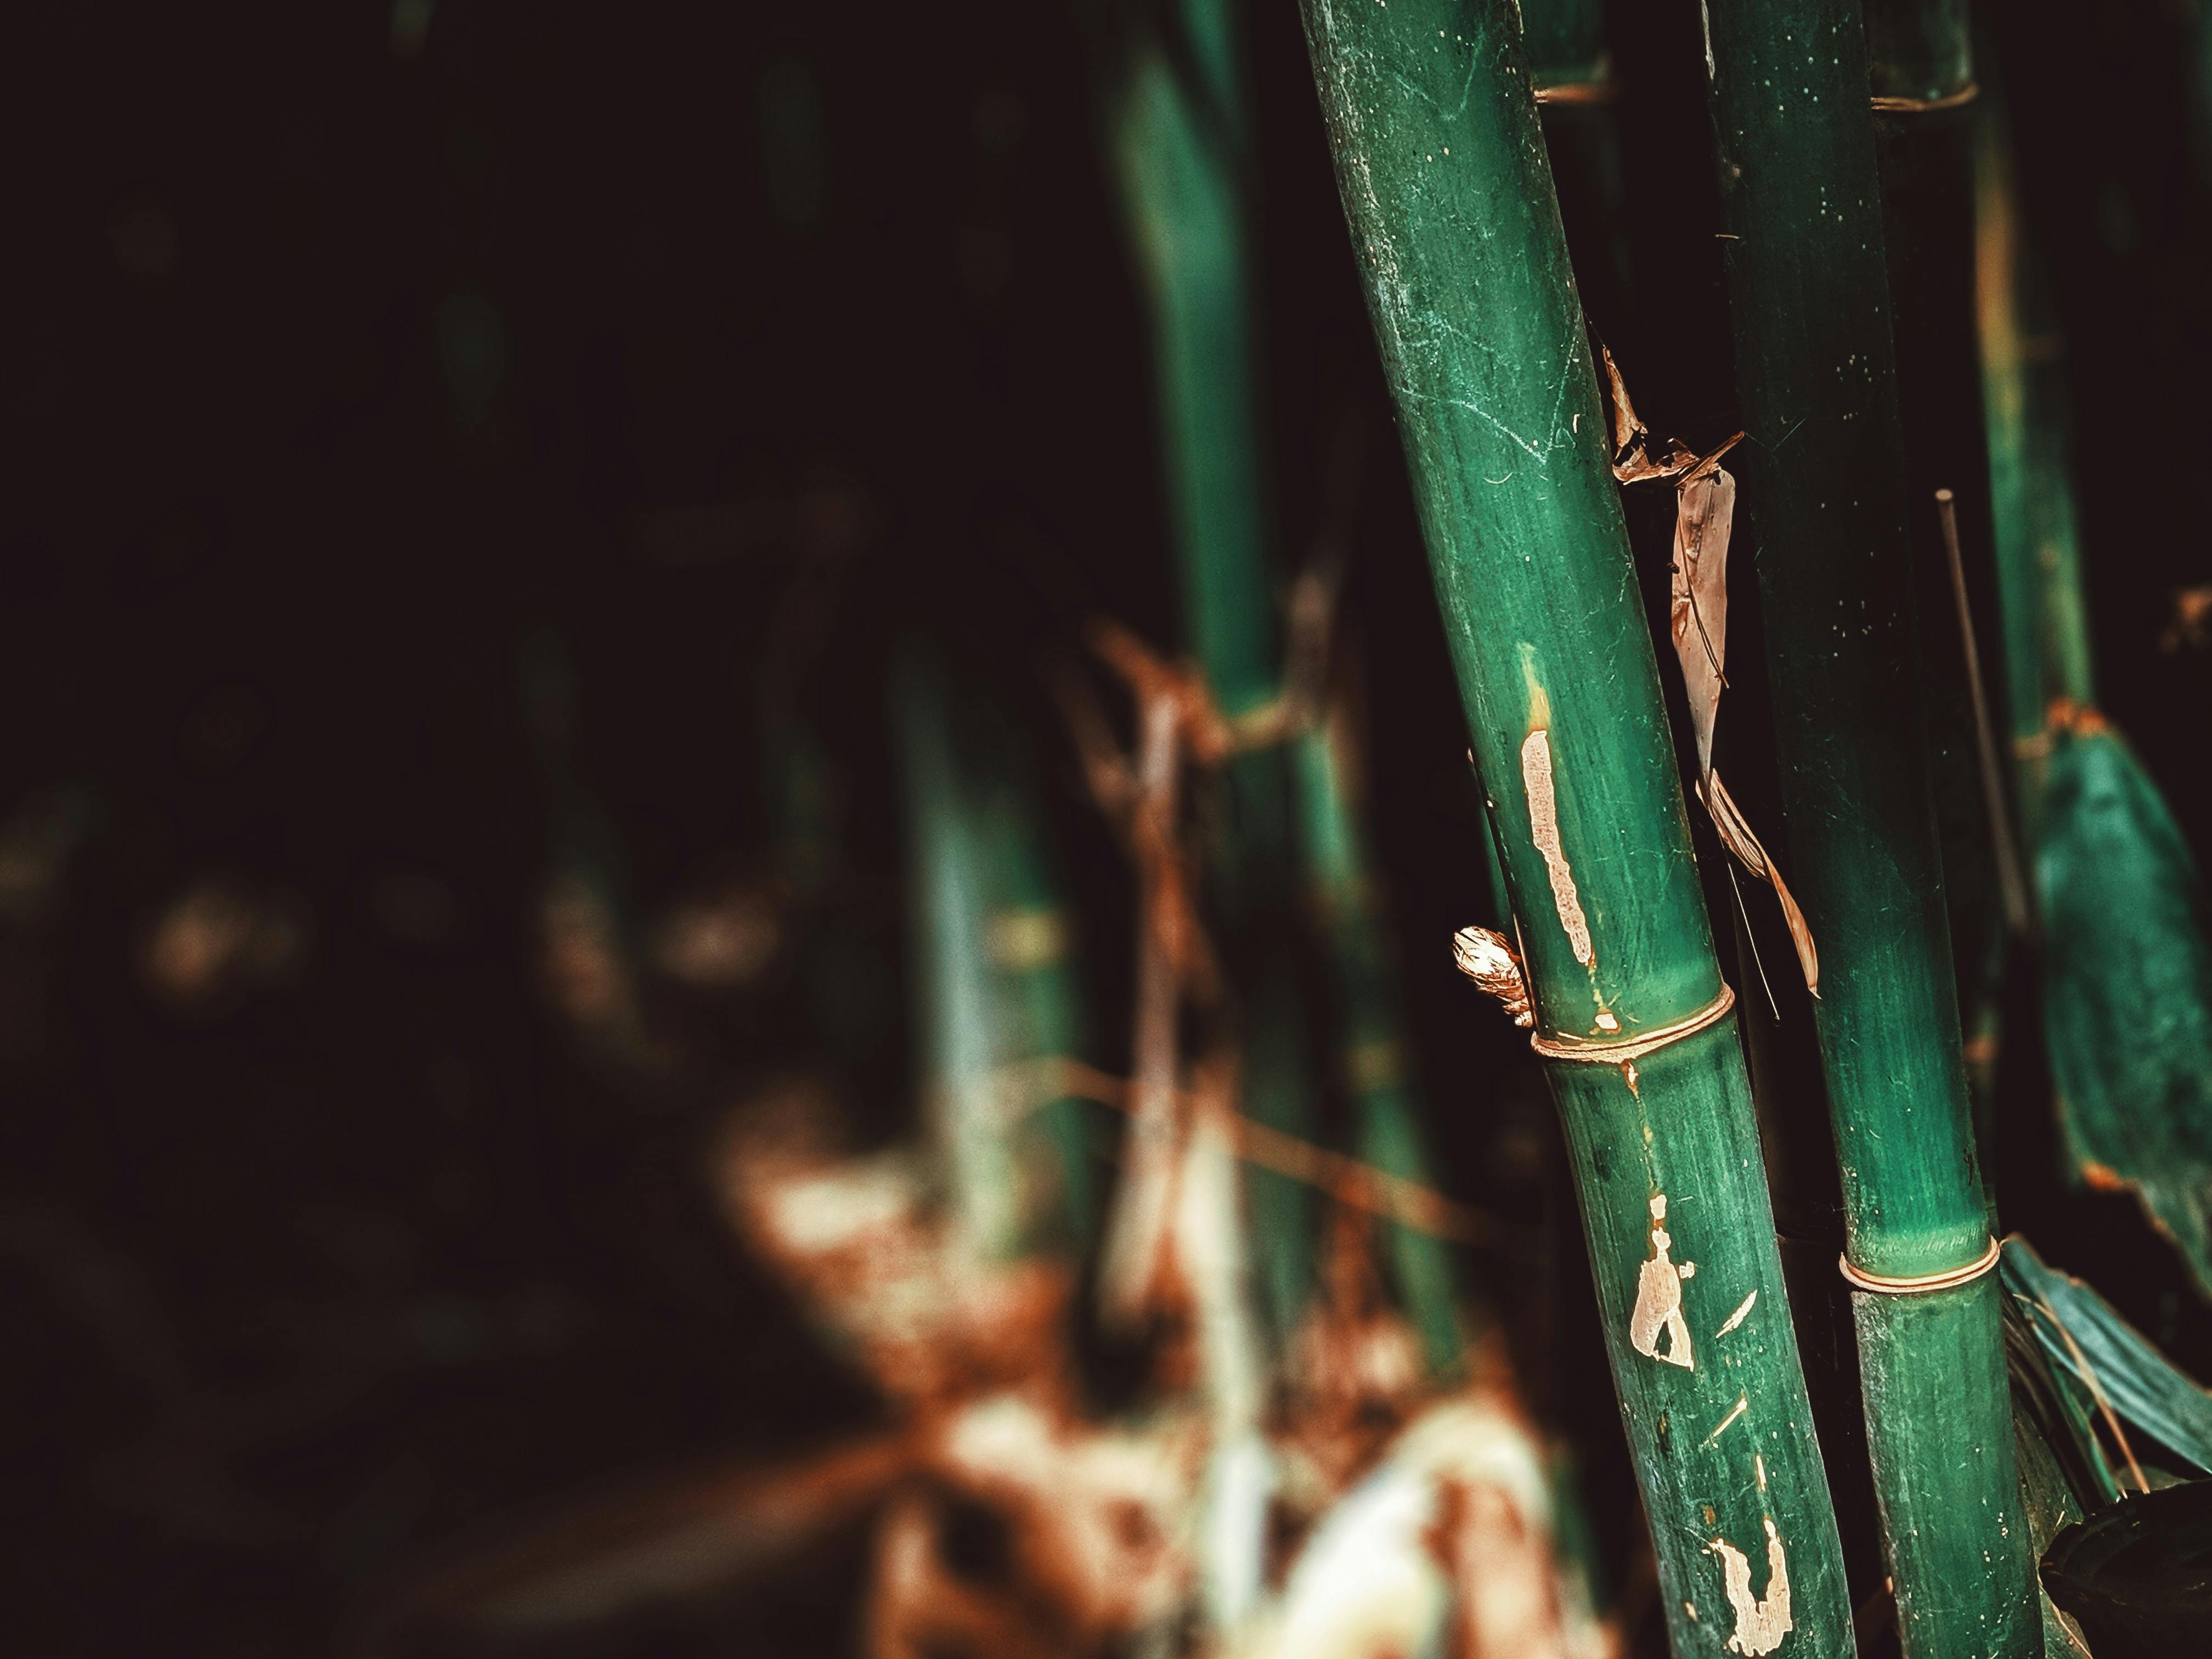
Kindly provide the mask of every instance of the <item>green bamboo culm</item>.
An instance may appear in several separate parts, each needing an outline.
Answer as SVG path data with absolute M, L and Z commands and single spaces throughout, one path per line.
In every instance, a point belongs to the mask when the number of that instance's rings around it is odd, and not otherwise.
M 2097 712 L 2070 459 L 2064 363 L 2057 330 L 2036 325 L 2050 304 L 2026 251 L 2002 139 L 1993 125 L 1979 161 L 1980 313 L 2015 773 L 2044 932 L 2042 963 L 2045 1024 L 2063 1140 L 2075 1177 L 2107 1188 L 2131 1188 L 2208 1294 L 2212 1296 L 2212 1084 L 2203 1058 L 2212 1048 L 2212 948 L 2208 948 L 2203 890 L 2195 860 L 2157 785 L 2123 738 Z
M 1152 321 L 1157 382 L 1186 635 L 1218 704 L 1233 719 L 1260 708 L 1280 690 L 1279 604 L 1270 567 L 1257 410 L 1243 105 L 1227 0 L 1182 0 L 1127 40 L 1114 121 L 1120 180 Z M 1425 1183 L 1431 1179 L 1400 1008 L 1339 734 L 1322 726 L 1228 764 L 1231 841 L 1212 869 L 1230 927 L 1242 933 L 1247 1055 L 1246 1109 L 1273 1127 L 1310 1135 L 1315 1113 L 1301 994 L 1284 940 L 1299 885 L 1318 922 L 1340 1013 L 1335 1048 L 1361 1158 L 1394 1176 Z M 1279 1175 L 1248 1172 L 1271 1322 L 1279 1334 L 1290 1328 L 1310 1288 L 1312 1196 Z M 1394 1222 L 1387 1226 L 1389 1277 L 1438 1370 L 1458 1365 L 1463 1349 L 1455 1262 L 1443 1243 Z
M 1498 829 L 1546 1071 L 1567 1130 L 1616 1391 L 1653 1534 L 1672 1644 L 1677 1653 L 1848 1655 L 1853 1648 L 1839 1545 L 1789 1313 L 1736 1025 L 1711 942 L 1650 641 L 1631 563 L 1602 410 L 1511 0 L 1398 0 L 1389 7 L 1304 0 L 1304 23 L 1339 179 L 1404 441 L 1476 758 Z
M 2041 1644 L 2032 1558 L 2021 1515 L 1987 1196 L 1973 1139 L 1938 851 L 1916 718 L 1911 555 L 1865 34 L 1856 0 L 1708 0 L 1706 56 L 1721 177 L 1736 368 L 1746 429 L 1743 497 L 1755 532 L 1792 880 L 1821 954 L 1816 1025 L 1838 1147 L 1867 1428 L 1904 1648 L 1910 1659 L 2027 1655 Z
M 1966 0 L 1865 0 L 1865 17 L 1908 484 L 1908 519 L 1919 628 L 1917 664 L 1925 752 L 1936 809 L 1958 993 L 1968 1040 L 1969 1076 L 1984 1139 L 1990 1131 L 2006 938 L 2028 927 L 2024 878 L 2012 861 L 2012 842 L 1994 824 L 1978 751 L 1974 692 L 1963 647 L 1938 491 L 1950 492 L 1963 577 L 1986 660 L 1997 659 L 1994 561 L 1979 364 L 1974 342 L 1973 134 L 1981 112 Z
M 1050 1087 L 1053 1063 L 1080 1055 L 1080 999 L 1070 956 L 1068 921 L 1059 902 L 1036 803 L 1027 786 L 1018 738 L 929 643 L 911 641 L 896 659 L 890 689 L 907 811 L 923 1094 L 933 1137 L 945 1160 L 951 1215 L 968 1243 L 986 1260 L 1052 1249 L 1079 1254 L 1088 1248 L 1097 1220 L 1089 1106 Z

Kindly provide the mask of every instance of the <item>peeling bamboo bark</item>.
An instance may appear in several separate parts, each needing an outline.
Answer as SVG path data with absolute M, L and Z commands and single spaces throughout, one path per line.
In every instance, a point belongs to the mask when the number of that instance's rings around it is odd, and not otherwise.
M 1865 35 L 1857 0 L 1708 0 L 1706 45 L 1723 202 L 1738 380 L 1746 427 L 1744 501 L 1759 536 L 1759 562 L 1794 882 L 1822 956 L 1816 1019 L 1838 1146 L 1869 1443 L 1908 1659 L 2029 1654 L 2040 1644 L 2027 1530 L 2021 1522 L 1992 1274 L 1905 1294 L 1894 1283 L 1957 1274 L 1985 1259 L 1992 1219 L 1973 1144 L 1939 860 L 1916 716 L 1911 560 Z
M 1567 1129 L 1616 1389 L 1653 1533 L 1675 1651 L 1843 1655 L 1853 1650 L 1838 1542 L 1790 1323 L 1741 1053 L 1690 854 L 1687 823 L 1610 465 L 1609 443 L 1511 1 L 1398 0 L 1392 6 L 1304 0 L 1305 25 L 1337 170 L 1408 456 L 1442 610 L 1522 939 L 1539 1049 Z

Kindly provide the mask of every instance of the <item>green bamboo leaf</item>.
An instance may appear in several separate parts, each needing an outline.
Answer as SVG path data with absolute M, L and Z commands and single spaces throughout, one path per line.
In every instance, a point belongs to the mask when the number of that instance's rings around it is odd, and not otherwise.
M 2044 1563 L 2043 1577 L 2054 1601 L 2076 1619 L 2099 1659 L 2147 1659 L 2192 1650 L 2212 1626 L 2212 1578 L 2203 1565 L 2212 1551 L 2212 1482 L 2194 1482 L 2150 1493 L 2068 1529 L 2054 1543 Z
M 2045 933 L 2043 1006 L 2063 1139 L 2074 1169 L 2093 1185 L 2135 1190 L 2153 1224 L 2171 1240 L 2206 1293 L 2212 1294 L 2212 948 L 2208 948 L 2200 878 L 2186 842 L 2152 779 L 2120 735 L 2096 714 L 2065 423 L 2066 389 L 2055 333 L 2030 328 L 2043 303 L 2017 218 L 2008 157 L 1993 130 L 1979 155 L 1978 282 L 2016 775 Z
M 1186 637 L 1217 704 L 1231 720 L 1251 715 L 1285 691 L 1258 432 L 1242 97 L 1226 0 L 1182 0 L 1121 41 L 1119 76 L 1111 90 L 1114 148 L 1126 217 L 1147 303 Z M 1228 822 L 1208 871 L 1215 907 L 1244 1002 L 1244 1111 L 1269 1127 L 1310 1139 L 1318 1117 L 1307 1000 L 1296 979 L 1292 927 L 1304 908 L 1318 922 L 1340 1018 L 1334 1043 L 1361 1158 L 1391 1175 L 1425 1183 L 1431 1179 L 1399 1001 L 1340 733 L 1321 727 L 1231 760 L 1226 768 Z M 1246 1176 L 1267 1313 L 1279 1338 L 1294 1327 L 1310 1292 L 1316 1235 L 1312 1194 L 1276 1173 L 1252 1170 Z M 1386 1256 L 1391 1280 L 1439 1370 L 1460 1364 L 1463 1344 L 1455 1264 L 1442 1242 L 1392 1223 Z
M 2197 1474 L 2212 1474 L 2212 1395 L 2179 1369 L 2084 1282 L 2049 1267 L 2026 1241 L 2014 1236 L 2005 1242 L 2002 1267 L 2003 1281 L 2051 1365 L 2074 1379 L 2094 1397 L 2100 1393 L 2122 1420 L 2150 1436 Z

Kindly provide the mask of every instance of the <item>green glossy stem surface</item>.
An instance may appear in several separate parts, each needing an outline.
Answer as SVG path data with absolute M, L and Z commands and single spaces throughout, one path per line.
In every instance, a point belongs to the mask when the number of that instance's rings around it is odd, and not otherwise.
M 1963 1268 L 1987 1249 L 1992 1219 L 1973 1142 L 1940 863 L 1919 734 L 1907 493 L 1864 31 L 1856 0 L 1710 0 L 1707 39 L 1738 375 L 1748 441 L 1741 453 L 1763 603 L 1789 844 L 1789 873 L 1821 954 L 1816 1020 L 1838 1151 L 1850 1259 L 1864 1273 L 1899 1279 Z M 2021 1524 L 1997 1334 L 1966 1299 L 1915 1299 L 1858 1322 L 1870 1446 L 1908 1659 L 2027 1653 L 2040 1641 L 2030 1555 Z M 1932 1505 L 1952 1517 L 1940 1532 L 1922 1524 Z
M 1478 764 L 1490 797 L 1540 1034 L 1550 1039 L 1616 1045 L 1705 1011 L 1723 991 L 1608 453 L 1606 425 L 1511 1 L 1395 0 L 1393 5 L 1304 0 L 1306 29 L 1340 184 L 1405 446 Z M 1555 1059 L 1546 1067 L 1570 1138 L 1613 1371 L 1655 1541 L 1671 1637 L 1678 1654 L 1717 1653 L 1733 1634 L 1748 1653 L 1849 1654 L 1852 1645 L 1838 1539 L 1788 1310 L 1733 1016 L 1622 1064 Z M 1790 1590 L 1782 1613 L 1777 1565 Z
M 1963 1285 L 1917 1295 L 1852 1293 L 1871 1457 L 1905 1654 L 1938 1659 L 2039 1654 L 2043 1613 L 2033 1577 L 2034 1545 L 2021 1491 L 2002 1327 L 2002 1285 L 1994 1271 Z M 2002 1412 L 1983 1409 L 1990 1397 L 2003 1403 Z

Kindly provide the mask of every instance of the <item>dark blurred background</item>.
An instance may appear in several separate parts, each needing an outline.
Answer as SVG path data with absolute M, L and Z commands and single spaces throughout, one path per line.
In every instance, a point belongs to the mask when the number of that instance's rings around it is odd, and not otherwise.
M 730 1237 L 702 1160 L 729 1107 L 794 1068 L 830 1076 L 874 1136 L 911 1123 L 901 832 L 887 733 L 885 661 L 901 629 L 928 629 L 1030 727 L 1078 914 L 1097 1030 L 1126 1030 L 1130 883 L 1081 786 L 1039 671 L 1099 613 L 1170 645 L 1174 616 L 1139 313 L 1099 161 L 1084 31 L 1062 6 L 770 8 L 474 0 L 222 9 L 23 0 L 6 31 L 7 257 L 0 264 L 0 1330 L 6 1332 L 9 1647 L 23 1655 L 337 1652 L 399 1585 L 515 1519 L 647 1474 L 799 1452 L 869 1418 L 873 1402 Z M 1489 1283 L 1539 1410 L 1575 1443 L 1617 1572 L 1638 1528 L 1548 1108 L 1509 1029 L 1455 982 L 1444 940 L 1482 907 L 1479 803 L 1291 6 L 1250 6 L 1247 40 L 1262 142 L 1267 416 L 1282 572 L 1303 562 L 1346 452 L 1360 461 L 1346 623 L 1364 670 L 1371 811 L 1450 1191 L 1551 1230 L 1553 1269 Z M 2203 849 L 2208 654 L 2173 630 L 2174 590 L 2212 580 L 2203 507 L 2212 241 L 2194 3 L 2129 0 L 2060 33 L 2026 9 L 1997 20 L 2026 191 L 2069 331 L 2085 545 L 2105 696 Z M 1734 428 L 1694 4 L 1614 8 L 1635 298 L 1585 270 L 1584 300 L 1656 427 L 1707 444 Z M 2022 1121 L 1999 1148 L 2006 1215 L 2203 1374 L 2207 1316 L 2126 1202 L 2063 1189 L 2045 1124 Z M 844 1543 L 753 1593 L 743 1632 L 611 1651 L 835 1651 L 849 1638 L 855 1558 Z M 1663 596 L 1669 506 L 1632 507 L 1650 592 Z M 793 902 L 791 848 L 822 855 Z

